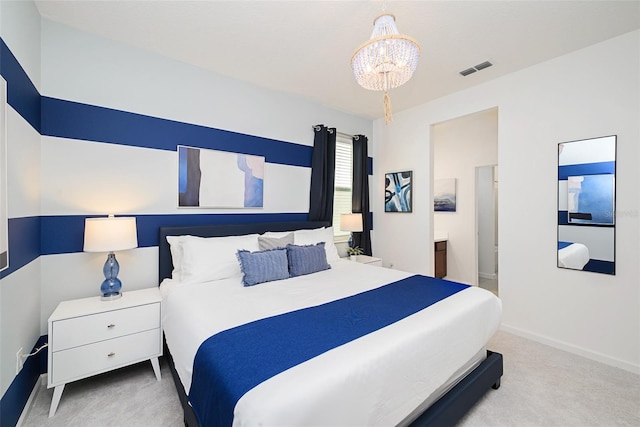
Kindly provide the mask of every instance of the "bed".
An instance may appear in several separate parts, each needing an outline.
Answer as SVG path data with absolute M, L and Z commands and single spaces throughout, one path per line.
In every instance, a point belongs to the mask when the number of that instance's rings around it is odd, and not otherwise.
M 580 243 L 570 242 L 558 241 L 558 266 L 561 267 L 572 269 L 582 270 L 589 261 L 590 259 L 589 251 L 586 245 Z
M 501 302 L 490 292 L 452 282 L 336 259 L 334 243 L 320 245 L 317 240 L 332 233 L 329 224 L 314 222 L 292 223 L 245 224 L 160 228 L 159 273 L 163 298 L 163 326 L 171 369 L 184 411 L 185 424 L 189 426 L 208 425 L 454 425 L 487 390 L 499 387 L 502 374 L 502 356 L 484 347 L 499 325 Z M 251 239 L 257 236 L 272 243 L 289 238 L 295 229 L 295 243 L 286 254 L 317 253 L 321 245 L 329 268 L 286 278 L 242 285 L 253 276 L 246 270 L 220 278 L 185 277 L 176 273 L 172 260 L 181 236 Z M 418 281 L 430 281 L 453 294 L 407 313 L 328 348 L 323 348 L 316 336 L 330 329 L 330 340 L 340 340 L 340 333 L 321 325 L 313 329 L 320 319 L 346 326 L 347 334 L 385 316 L 366 312 L 377 305 L 373 299 L 353 305 L 363 297 L 381 299 L 390 306 L 389 295 L 400 295 L 398 286 L 413 290 L 425 288 Z M 333 319 L 322 310 L 332 310 L 341 304 L 342 310 L 351 310 L 349 318 Z M 179 264 L 187 267 L 194 250 L 191 238 Z M 281 365 L 281 369 L 262 378 L 262 370 Z M 222 397 L 229 389 L 238 396 L 229 403 Z M 299 360 L 287 360 L 307 351 L 312 352 Z M 407 307 L 417 298 L 411 297 L 400 306 Z M 201 239 L 195 247 L 206 243 L 217 239 Z M 258 378 L 244 378 L 256 369 Z M 312 322 L 305 325 L 303 316 L 311 316 Z M 239 337 L 240 341 L 214 341 Z M 213 259 L 224 260 L 215 250 Z M 247 250 L 252 257 L 262 252 Z M 311 333 L 312 339 L 305 339 L 305 333 Z M 266 359 L 270 352 L 276 360 Z M 204 349 L 211 351 L 213 356 L 207 356 Z M 267 329 L 255 329 L 264 323 Z M 227 385 L 227 381 L 243 383 Z

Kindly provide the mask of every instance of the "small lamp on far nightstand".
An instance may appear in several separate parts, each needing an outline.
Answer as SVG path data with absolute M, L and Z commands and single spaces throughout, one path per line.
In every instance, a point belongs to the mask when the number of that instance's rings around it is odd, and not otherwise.
M 135 248 L 138 246 L 137 238 L 136 217 L 116 217 L 109 215 L 108 217 L 94 218 L 85 218 L 84 249 L 85 252 L 108 252 L 108 256 L 103 268 L 105 279 L 100 287 L 102 294 L 102 300 L 112 300 L 122 297 L 120 290 L 122 286 L 121 280 L 117 278 L 119 270 L 119 265 L 114 252 L 124 250 Z
M 353 247 L 353 232 L 363 232 L 362 213 L 352 213 L 350 214 L 341 214 L 340 223 L 340 229 L 343 231 L 347 231 L 351 232 L 348 243 L 349 247 Z

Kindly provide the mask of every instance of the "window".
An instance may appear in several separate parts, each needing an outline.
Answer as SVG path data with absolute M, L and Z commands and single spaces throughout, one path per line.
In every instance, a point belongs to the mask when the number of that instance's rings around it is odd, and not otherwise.
M 342 241 L 346 242 L 349 238 L 350 232 L 340 230 L 340 214 L 347 214 L 352 212 L 352 187 L 353 165 L 353 148 L 351 139 L 344 136 L 338 135 L 336 139 L 335 187 L 334 196 L 333 224 L 335 241 Z

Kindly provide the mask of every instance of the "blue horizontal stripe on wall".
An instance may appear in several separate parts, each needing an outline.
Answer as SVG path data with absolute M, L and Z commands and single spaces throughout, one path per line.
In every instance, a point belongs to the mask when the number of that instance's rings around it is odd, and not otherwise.
M 41 135 L 90 141 L 110 143 L 140 147 L 175 151 L 178 145 L 182 145 L 255 155 L 264 156 L 266 162 L 311 168 L 312 147 L 308 146 L 181 122 L 113 109 L 42 96 L 41 98 L 42 122 Z M 373 159 L 368 157 L 368 173 L 372 176 L 373 166 Z
M 264 156 L 265 162 L 306 167 L 311 167 L 312 147 L 260 137 L 159 118 L 118 110 L 42 96 L 41 100 L 42 116 L 42 135 L 166 150 L 175 151 L 178 145 L 182 145 L 255 155 Z
M 571 223 L 568 222 L 568 211 L 558 211 L 558 225 L 566 225 L 580 227 L 589 227 L 610 228 L 614 228 L 616 224 L 599 224 Z
M 0 272 L 0 279 L 14 272 L 40 256 L 40 244 L 41 228 L 40 217 L 22 217 L 20 218 L 9 218 L 8 223 L 8 243 L 9 267 Z
M 568 225 L 568 211 L 558 211 L 558 225 Z
M 180 214 L 158 215 L 134 215 L 137 219 L 138 243 L 139 247 L 147 247 L 158 246 L 159 226 L 183 226 L 215 224 L 278 222 L 296 222 L 308 220 L 308 213 L 261 213 L 257 214 Z M 42 237 L 41 248 L 41 255 L 45 255 L 82 252 L 84 239 L 84 221 L 87 216 L 76 215 L 72 216 L 41 216 Z
M 14 109 L 35 129 L 40 133 L 41 127 L 40 94 L 16 58 L 2 39 L 0 39 L 0 73 L 7 82 L 7 102 Z
M 37 89 L 4 41 L 0 37 L 0 73 L 7 82 L 7 101 L 28 123 L 42 135 L 175 151 L 177 145 L 184 145 L 264 156 L 267 162 L 305 167 L 311 167 L 312 147 L 308 146 L 175 121 L 48 97 L 40 95 Z M 373 170 L 372 158 L 369 157 L 368 167 L 370 176 Z
M 607 174 L 615 174 L 615 161 L 610 161 L 608 162 L 603 162 L 582 164 L 564 165 L 558 167 L 558 180 L 567 180 L 568 176 L 580 176 L 584 175 Z

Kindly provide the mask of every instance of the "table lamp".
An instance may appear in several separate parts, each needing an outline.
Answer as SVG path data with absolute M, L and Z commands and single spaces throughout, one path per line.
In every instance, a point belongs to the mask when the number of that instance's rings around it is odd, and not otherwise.
M 136 217 L 116 217 L 109 215 L 108 217 L 90 218 L 85 218 L 84 246 L 83 250 L 86 252 L 108 252 L 108 256 L 103 268 L 105 279 L 102 283 L 100 289 L 102 293 L 101 300 L 112 300 L 120 298 L 122 295 L 120 291 L 122 286 L 121 280 L 117 278 L 119 270 L 119 265 L 114 252 L 138 247 L 137 237 Z
M 341 214 L 340 223 L 340 229 L 343 231 L 349 231 L 350 235 L 348 243 L 349 247 L 353 247 L 353 232 L 363 232 L 362 213 L 352 213 L 350 214 Z

